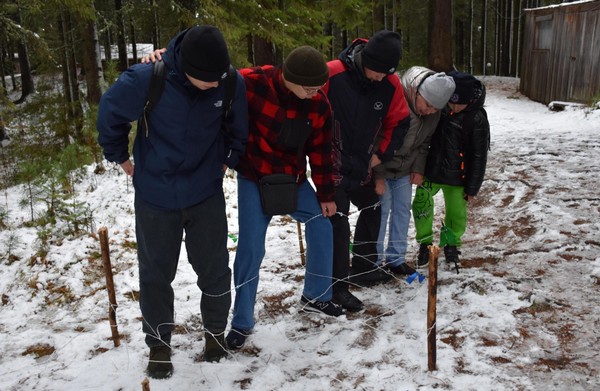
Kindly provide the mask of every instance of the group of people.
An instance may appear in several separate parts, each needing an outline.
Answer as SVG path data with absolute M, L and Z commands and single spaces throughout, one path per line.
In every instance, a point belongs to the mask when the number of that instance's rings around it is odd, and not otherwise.
M 327 62 L 314 47 L 302 46 L 291 51 L 281 66 L 267 65 L 242 69 L 229 76 L 230 60 L 226 42 L 216 26 L 194 26 L 173 37 L 166 50 L 155 51 L 151 61 L 164 61 L 167 71 L 163 91 L 151 111 L 145 110 L 154 67 L 140 63 L 126 70 L 102 97 L 97 118 L 98 140 L 108 161 L 117 163 L 133 178 L 140 281 L 140 304 L 146 341 L 150 351 L 147 373 L 153 378 L 168 378 L 172 373 L 170 340 L 174 325 L 174 295 L 172 287 L 184 233 L 188 259 L 198 277 L 197 284 L 202 293 L 200 307 L 205 333 L 204 361 L 215 362 L 243 346 L 255 325 L 254 313 L 261 263 L 265 255 L 266 230 L 273 215 L 286 214 L 305 224 L 307 248 L 304 286 L 299 309 L 338 317 L 346 311 L 361 311 L 365 305 L 347 288 L 388 281 L 393 274 L 408 275 L 415 271 L 405 263 L 412 185 L 419 185 L 412 208 L 421 249 L 432 243 L 433 196 L 441 189 L 446 200 L 446 258 L 456 257 L 466 225 L 466 203 L 476 195 L 483 179 L 490 131 L 482 106 L 486 95 L 482 84 L 470 75 L 458 72 L 447 75 L 416 66 L 408 70 L 401 79 L 395 74 L 402 53 L 401 36 L 395 32 L 382 30 L 368 39 L 356 38 L 335 60 Z M 231 274 L 227 249 L 227 223 L 222 182 L 226 168 L 237 170 L 239 240 L 232 272 L 236 291 L 230 330 L 225 334 L 231 302 Z M 351 264 L 349 212 L 352 203 L 360 210 L 353 237 Z M 128 140 L 132 121 L 139 121 L 133 148 L 135 167 L 130 160 Z M 236 86 L 230 100 L 225 81 L 232 76 Z M 388 247 L 382 250 L 389 216 Z M 307 177 L 307 157 L 310 167 L 311 186 Z M 420 254 L 416 265 L 425 265 Z

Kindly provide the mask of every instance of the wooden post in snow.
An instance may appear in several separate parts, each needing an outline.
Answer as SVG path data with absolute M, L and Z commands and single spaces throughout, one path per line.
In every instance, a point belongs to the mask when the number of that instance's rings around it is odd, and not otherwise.
M 141 383 L 142 387 L 142 391 L 150 391 L 150 383 L 148 379 L 149 378 L 145 378 Z
M 112 269 L 109 252 L 108 236 L 107 227 L 101 227 L 99 231 L 99 236 L 101 248 L 101 252 L 106 281 L 106 286 L 109 298 L 109 320 L 113 342 L 115 347 L 120 347 L 120 338 L 117 327 L 116 318 L 116 310 L 117 306 L 113 278 Z
M 301 260 L 302 266 L 306 266 L 306 258 L 303 241 L 302 234 L 302 228 L 301 224 L 298 220 L 297 222 L 297 226 L 299 243 Z
M 429 252 L 429 265 L 428 288 L 427 325 L 427 334 L 428 366 L 428 370 L 432 371 L 436 370 L 436 311 L 437 289 L 437 264 L 440 248 L 435 245 L 428 246 Z

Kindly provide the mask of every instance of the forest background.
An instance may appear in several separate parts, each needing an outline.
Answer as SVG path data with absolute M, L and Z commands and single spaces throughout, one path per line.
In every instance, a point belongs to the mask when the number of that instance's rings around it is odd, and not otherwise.
M 403 35 L 403 57 L 398 71 L 414 65 L 425 65 L 440 71 L 456 69 L 480 75 L 519 76 L 519 60 L 525 9 L 561 3 L 557 1 L 525 0 L 381 0 L 261 1 L 249 0 L 227 1 L 205 0 L 0 0 L 0 141 L 11 148 L 0 147 L 0 189 L 20 183 L 27 185 L 21 206 L 30 209 L 31 225 L 39 228 L 40 244 L 48 240 L 57 221 L 67 221 L 74 234 L 90 231 L 92 216 L 87 205 L 73 201 L 73 184 L 78 170 L 87 164 L 96 164 L 98 172 L 104 170 L 101 151 L 96 142 L 96 109 L 103 91 L 115 81 L 121 71 L 139 60 L 138 43 L 153 48 L 164 47 L 178 31 L 195 24 L 218 25 L 227 39 L 233 63 L 237 67 L 267 64 L 280 64 L 291 49 L 306 44 L 319 48 L 328 59 L 333 59 L 356 37 L 368 37 L 380 29 L 398 30 Z M 0 230 L 9 212 L 6 204 L 0 206 Z M 33 205 L 42 202 L 46 207 L 44 212 L 34 211 Z M 42 244 L 37 255 L 43 260 L 45 250 Z

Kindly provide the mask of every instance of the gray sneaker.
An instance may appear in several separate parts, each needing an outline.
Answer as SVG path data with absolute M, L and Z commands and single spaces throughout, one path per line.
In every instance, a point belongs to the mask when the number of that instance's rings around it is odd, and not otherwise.
M 320 313 L 331 316 L 337 317 L 343 314 L 343 309 L 341 305 L 337 304 L 332 301 L 323 301 L 311 300 L 306 297 L 302 294 L 300 305 L 300 311 L 307 312 Z

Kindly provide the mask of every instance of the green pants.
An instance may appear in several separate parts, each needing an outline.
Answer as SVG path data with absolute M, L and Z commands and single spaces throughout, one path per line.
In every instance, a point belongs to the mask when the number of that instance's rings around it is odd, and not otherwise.
M 467 203 L 464 197 L 464 188 L 461 186 L 453 186 L 434 183 L 425 178 L 423 185 L 418 187 L 413 200 L 412 209 L 416 232 L 416 240 L 420 243 L 429 244 L 433 244 L 433 230 L 434 196 L 442 189 L 445 205 L 445 211 L 444 226 L 440 234 L 440 247 L 447 245 L 456 246 L 461 246 L 461 238 L 466 229 L 467 219 Z

